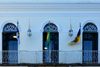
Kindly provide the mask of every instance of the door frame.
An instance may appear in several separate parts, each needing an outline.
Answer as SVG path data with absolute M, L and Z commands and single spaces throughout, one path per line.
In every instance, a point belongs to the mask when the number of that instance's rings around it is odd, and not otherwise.
M 7 61 L 4 60 L 6 57 L 4 58 L 2 58 L 2 62 L 3 64 L 8 63 L 9 63 L 9 57 L 8 57 L 10 52 L 9 51 L 9 44 L 5 46 L 7 46 L 7 49 L 3 49 L 4 47 L 4 35 L 5 37 L 7 36 L 3 34 L 11 34 L 11 35 L 15 34 L 16 36 L 16 32 L 2 32 L 2 56 L 4 57 L 6 54 L 7 56 Z M 17 51 L 17 62 L 15 63 L 18 63 L 18 47 L 18 43 L 15 45 L 17 45 L 16 49 L 17 47 L 17 50 L 13 50 L 10 51 L 13 52 L 14 51 L 15 54 L 16 52 Z M 13 41 L 13 40 L 18 42 L 18 40 L 16 39 L 8 39 L 5 41 L 9 41 L 7 40 L 12 41 Z M 9 37 L 10 37 L 10 36 L 9 35 Z M 11 63 L 12 63 L 12 62 L 11 61 Z
M 84 42 L 84 35 L 85 33 L 90 34 L 92 33 L 93 34 L 94 33 L 94 34 L 97 34 L 96 38 L 97 37 L 97 49 L 96 50 L 97 52 L 96 53 L 97 53 L 97 55 L 98 55 L 98 32 L 95 31 L 95 32 L 91 32 L 89 31 L 89 32 L 86 32 L 85 31 L 82 33 L 82 61 L 84 63 L 84 58 L 83 57 L 84 57 L 84 43 L 83 42 Z M 93 50 L 93 45 L 92 45 L 92 50 Z M 97 58 L 97 62 L 98 62 L 98 58 Z M 93 57 L 92 57 L 92 60 L 93 60 Z M 92 52 L 93 53 L 93 52 Z M 93 56 L 93 55 L 92 56 Z M 98 56 L 97 56 L 98 57 Z
M 43 42 L 42 40 L 43 44 L 42 48 L 43 52 L 43 63 L 45 63 L 44 60 L 44 50 L 45 52 L 44 47 L 44 43 L 45 45 L 44 41 L 44 34 L 48 34 L 46 33 L 48 32 L 43 32 Z M 58 51 L 57 49 L 58 53 L 58 57 L 57 61 L 58 59 L 57 64 L 59 61 L 59 32 L 49 32 L 52 33 L 57 33 L 58 37 Z M 47 35 L 45 37 L 46 38 Z M 48 51 L 49 51 L 49 50 L 48 49 Z

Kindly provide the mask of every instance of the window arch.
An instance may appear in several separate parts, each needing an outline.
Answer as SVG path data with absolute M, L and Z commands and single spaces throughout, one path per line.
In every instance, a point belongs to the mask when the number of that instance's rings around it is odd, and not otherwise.
M 95 63 L 93 62 L 98 63 L 98 54 L 97 52 L 92 52 L 94 51 L 98 51 L 98 34 L 97 30 L 98 30 L 97 26 L 91 22 L 86 24 L 85 24 L 83 28 L 83 42 L 82 40 L 83 44 L 82 42 L 83 46 L 83 50 L 82 48 L 83 52 L 83 63 Z M 93 58 L 93 56 L 97 57 L 97 58 Z M 89 51 L 91 52 L 88 52 Z
M 47 32 L 50 26 L 50 32 L 57 31 L 58 31 L 58 29 L 56 25 L 52 23 L 48 23 L 46 26 L 45 24 L 44 31 Z
M 49 63 L 58 63 L 59 61 L 59 52 L 58 54 L 59 46 L 59 36 L 58 27 L 54 24 L 49 22 L 49 23 L 46 24 L 43 29 L 44 30 L 43 35 L 43 52 L 44 50 L 43 55 L 43 62 L 46 63 L 44 62 Z M 50 33 L 49 34 L 50 38 L 49 36 L 50 41 L 49 44 L 51 45 L 48 45 L 47 41 L 48 31 L 50 27 Z M 49 52 L 46 50 L 51 50 Z M 51 54 L 52 52 L 52 56 Z M 49 47 L 48 48 L 48 46 L 49 46 Z M 51 59 L 51 57 L 52 57 L 52 58 Z
M 13 37 L 13 36 L 16 36 L 16 33 L 17 33 L 17 28 L 16 25 L 13 24 L 13 23 L 8 23 L 6 25 L 4 25 L 4 27 L 2 27 L 3 28 L 3 32 L 2 32 L 2 51 L 6 51 L 2 53 L 2 55 L 3 57 L 2 57 L 2 61 L 3 63 L 18 63 L 18 41 L 16 37 Z M 13 53 L 9 51 L 17 51 Z M 14 57 L 16 57 L 15 59 Z M 14 58 L 13 60 L 12 58 Z M 8 56 L 8 57 L 5 56 Z M 7 51 L 7 52 L 6 52 Z M 9 58 L 8 58 L 9 57 Z
M 9 23 L 5 25 L 3 29 L 3 32 L 17 32 L 17 27 L 13 24 L 11 23 Z
M 83 31 L 97 31 L 97 29 L 96 25 L 95 25 L 91 23 L 87 23 L 83 28 Z

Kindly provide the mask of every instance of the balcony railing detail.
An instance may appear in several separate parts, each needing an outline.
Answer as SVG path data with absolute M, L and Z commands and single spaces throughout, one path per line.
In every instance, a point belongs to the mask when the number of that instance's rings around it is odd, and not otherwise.
M 83 51 L 83 62 L 85 63 L 92 64 L 90 63 L 94 64 L 92 63 L 98 63 L 98 51 Z
M 99 54 L 100 56 L 100 52 L 96 51 L 58 51 L 49 50 L 45 51 L 4 51 L 0 52 L 0 58 L 1 56 L 0 63 L 5 64 L 3 63 L 8 64 L 6 63 L 11 64 L 18 64 L 23 63 L 32 64 L 36 64 L 51 63 L 66 64 L 74 64 L 76 63 L 85 64 L 83 63 L 88 64 L 93 64 L 93 63 L 95 64 L 100 63 L 100 62 L 99 58 L 100 60 Z

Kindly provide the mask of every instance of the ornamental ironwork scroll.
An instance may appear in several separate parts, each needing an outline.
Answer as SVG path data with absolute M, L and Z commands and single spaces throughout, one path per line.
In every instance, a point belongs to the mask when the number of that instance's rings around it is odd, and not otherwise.
M 5 25 L 3 29 L 3 32 L 17 32 L 17 27 L 13 24 L 11 23 L 9 23 Z
M 85 34 L 83 38 L 86 39 L 93 39 L 93 36 L 90 34 Z
M 97 27 L 93 24 L 91 23 L 89 23 L 87 24 L 83 27 L 84 32 L 85 31 L 97 31 Z
M 44 28 L 44 31 L 48 31 L 49 27 L 50 29 L 51 33 L 53 31 L 58 31 L 58 29 L 56 25 L 52 23 L 48 23 Z

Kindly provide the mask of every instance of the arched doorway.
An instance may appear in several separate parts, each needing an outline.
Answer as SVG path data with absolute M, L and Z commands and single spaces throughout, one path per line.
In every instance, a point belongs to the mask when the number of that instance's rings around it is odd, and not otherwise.
M 95 25 L 91 23 L 87 23 L 83 28 L 83 63 L 97 63 L 98 61 L 98 34 L 97 30 L 98 30 L 96 26 L 97 25 Z
M 46 63 L 58 63 L 59 59 L 59 50 L 58 52 L 59 48 L 59 36 L 58 29 L 56 25 L 52 23 L 49 23 L 45 25 L 43 35 L 43 62 Z M 50 40 L 49 47 L 47 44 L 47 39 L 46 41 L 47 35 L 47 33 L 50 28 Z
M 2 57 L 2 63 L 17 63 L 18 61 L 18 42 L 16 36 L 17 31 L 17 27 L 13 24 L 11 23 L 6 24 L 3 28 L 2 37 L 2 53 L 3 51 L 2 55 L 3 59 Z

